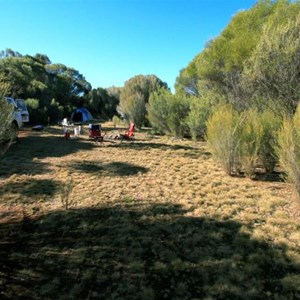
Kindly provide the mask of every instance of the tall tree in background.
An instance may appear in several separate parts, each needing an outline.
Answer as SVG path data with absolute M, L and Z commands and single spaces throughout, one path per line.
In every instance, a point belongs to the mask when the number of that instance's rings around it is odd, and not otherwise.
M 118 102 L 119 104 L 119 99 L 115 96 L 112 94 L 110 94 L 108 90 L 103 88 L 98 88 L 92 90 L 89 95 L 90 101 L 89 106 L 92 113 L 96 116 L 101 117 L 105 119 L 109 119 L 113 117 L 116 113 L 116 109 Z
M 117 109 L 120 114 L 124 119 L 128 121 L 133 120 L 136 124 L 139 127 L 147 124 L 146 115 L 146 102 L 147 104 L 151 93 L 158 90 L 163 87 L 167 89 L 167 84 L 162 81 L 154 75 L 138 75 L 125 82 L 125 84 L 121 91 L 120 98 L 120 103 Z
M 31 120 L 37 122 L 47 122 L 48 118 L 54 120 L 63 116 L 63 114 L 69 115 L 74 107 L 84 105 L 88 103 L 88 95 L 91 89 L 90 83 L 85 80 L 84 76 L 74 69 L 61 64 L 51 64 L 50 60 L 46 55 L 40 54 L 33 56 L 27 55 L 23 56 L 17 52 L 8 49 L 1 52 L 0 67 L 0 83 L 8 85 L 6 95 L 16 98 L 22 98 L 26 100 L 31 116 Z
M 46 70 L 49 75 L 51 84 L 52 87 L 56 96 L 56 100 L 60 103 L 69 102 L 75 106 L 82 106 L 88 103 L 88 99 L 87 95 L 91 90 L 91 84 L 85 80 L 84 76 L 74 69 L 66 66 L 62 64 L 50 64 L 52 65 L 47 65 Z

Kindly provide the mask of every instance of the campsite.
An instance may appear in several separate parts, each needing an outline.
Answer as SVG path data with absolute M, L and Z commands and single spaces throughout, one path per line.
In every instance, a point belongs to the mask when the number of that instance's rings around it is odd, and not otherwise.
M 228 177 L 213 159 L 204 142 L 194 142 L 189 139 L 174 139 L 164 136 L 156 136 L 146 131 L 137 132 L 134 141 L 105 141 L 100 145 L 90 140 L 86 127 L 78 139 L 64 140 L 62 127 L 51 126 L 40 132 L 24 130 L 20 133 L 19 142 L 13 145 L 1 162 L 0 266 L 0 294 L 2 299 L 237 299 L 299 299 L 300 242 L 299 229 L 299 211 L 293 188 L 279 177 L 261 178 L 255 181 L 242 177 Z M 111 124 L 103 124 L 104 131 L 114 130 Z
M 1 41 L 5 49 L 0 49 L 0 300 L 285 300 L 300 300 L 300 0 L 246 0 L 232 1 L 158 0 L 1 1 Z

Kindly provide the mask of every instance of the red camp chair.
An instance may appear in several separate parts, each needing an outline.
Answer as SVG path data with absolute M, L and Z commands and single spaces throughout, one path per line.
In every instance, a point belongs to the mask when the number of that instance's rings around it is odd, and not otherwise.
M 103 136 L 101 133 L 101 126 L 99 125 L 91 125 L 91 127 L 89 127 L 89 138 L 97 142 L 103 142 L 105 134 Z
M 128 140 L 132 140 L 134 137 L 135 125 L 133 122 L 131 123 L 130 124 L 128 131 L 123 134 L 120 134 L 120 138 L 123 139 Z

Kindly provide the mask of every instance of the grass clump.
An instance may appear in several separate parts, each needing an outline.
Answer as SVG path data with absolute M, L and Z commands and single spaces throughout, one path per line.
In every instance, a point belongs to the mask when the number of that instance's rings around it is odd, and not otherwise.
M 61 183 L 60 190 L 60 196 L 61 202 L 63 206 L 67 211 L 73 203 L 74 205 L 74 202 L 72 198 L 71 199 L 71 195 L 74 185 L 74 181 L 71 175 L 67 172 L 67 173 L 64 179 L 64 182 Z

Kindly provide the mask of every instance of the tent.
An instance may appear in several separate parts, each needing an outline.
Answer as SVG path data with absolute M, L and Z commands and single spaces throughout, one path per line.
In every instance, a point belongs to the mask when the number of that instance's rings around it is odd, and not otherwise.
M 88 122 L 93 120 L 93 118 L 90 112 L 85 108 L 78 108 L 72 113 L 71 118 L 71 122 L 76 123 L 81 123 Z

